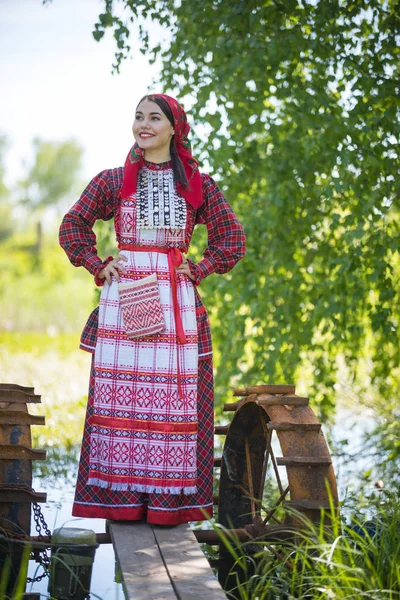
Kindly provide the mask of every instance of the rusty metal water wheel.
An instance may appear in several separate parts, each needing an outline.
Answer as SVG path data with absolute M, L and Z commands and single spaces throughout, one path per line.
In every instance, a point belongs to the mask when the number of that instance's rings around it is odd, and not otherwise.
M 260 385 L 240 390 L 235 390 L 234 395 L 242 398 L 238 402 L 225 405 L 224 411 L 235 411 L 231 425 L 215 428 L 215 434 L 226 434 L 222 458 L 216 461 L 221 467 L 218 505 L 219 523 L 228 529 L 235 529 L 241 541 L 246 540 L 246 534 L 263 541 L 265 549 L 273 554 L 277 560 L 284 559 L 279 549 L 279 544 L 290 537 L 290 532 L 302 527 L 302 520 L 297 517 L 293 510 L 299 511 L 312 522 L 320 522 L 322 511 L 330 511 L 331 501 L 337 507 L 338 501 L 336 481 L 329 450 L 318 420 L 309 405 L 309 399 L 297 396 L 293 385 Z M 225 548 L 221 544 L 219 564 L 219 580 L 226 590 L 236 585 L 236 578 L 228 577 L 233 564 Z

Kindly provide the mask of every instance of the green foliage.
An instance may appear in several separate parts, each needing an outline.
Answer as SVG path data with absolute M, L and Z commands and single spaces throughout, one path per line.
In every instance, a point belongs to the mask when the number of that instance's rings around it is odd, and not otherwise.
M 58 244 L 56 231 L 45 237 L 39 254 L 40 262 L 38 267 L 36 257 L 32 255 L 33 233 L 29 230 L 23 234 L 14 234 L 0 245 L 0 266 L 3 284 L 0 290 L 0 328 L 7 331 L 48 331 L 54 335 L 60 332 L 75 332 L 82 328 L 94 304 L 90 294 L 90 285 L 94 287 L 91 275 L 82 269 L 73 270 L 65 254 Z
M 8 589 L 8 585 L 10 578 L 11 571 L 12 553 L 5 557 L 4 567 L 2 569 L 2 574 L 0 582 L 0 600 L 24 600 L 29 559 L 31 549 L 29 546 L 25 546 L 23 550 L 20 569 L 10 596 L 10 592 Z
M 26 176 L 20 183 L 23 196 L 22 200 L 32 208 L 40 208 L 58 205 L 73 190 L 76 183 L 77 175 L 81 167 L 82 149 L 74 140 L 69 140 L 60 142 L 50 141 L 45 141 L 38 137 L 33 140 L 34 152 L 34 162 Z
M 309 394 L 329 412 L 333 386 L 337 380 L 337 357 L 343 355 L 353 377 L 357 376 L 357 362 L 368 355 L 372 365 L 363 386 L 377 384 L 382 394 L 394 397 L 399 386 L 390 376 L 400 359 L 399 328 L 399 159 L 397 145 L 399 137 L 399 16 L 393 0 L 349 0 L 328 2 L 213 0 L 199 2 L 163 0 L 106 0 L 96 28 L 97 37 L 110 27 L 118 41 L 117 68 L 128 51 L 129 24 L 139 24 L 142 51 L 152 59 L 162 57 L 162 86 L 193 106 L 189 117 L 197 124 L 196 155 L 212 165 L 215 175 L 223 180 L 225 193 L 244 224 L 248 239 L 247 256 L 231 275 L 211 278 L 201 286 L 205 296 L 210 296 L 215 338 L 224 358 L 223 369 L 219 364 L 218 382 L 225 390 L 238 374 L 243 382 L 296 380 L 300 367 L 308 369 L 315 383 Z M 171 43 L 164 49 L 152 42 L 144 19 L 156 21 L 171 32 Z

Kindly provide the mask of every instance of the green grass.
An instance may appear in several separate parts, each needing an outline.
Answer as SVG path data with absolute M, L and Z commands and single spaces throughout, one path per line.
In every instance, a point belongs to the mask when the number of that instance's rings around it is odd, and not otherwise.
M 64 333 L 61 335 L 51 334 L 44 332 L 0 331 L 0 351 L 6 352 L 10 355 L 17 355 L 22 352 L 31 354 L 34 357 L 39 357 L 45 353 L 51 351 L 65 357 L 70 353 L 76 351 L 79 344 L 79 333 Z
M 29 557 L 30 553 L 30 547 L 27 545 L 24 549 L 20 569 L 14 586 L 12 592 L 7 589 L 9 584 L 11 561 L 9 556 L 6 557 L 0 582 L 0 600 L 23 600 L 26 584 Z
M 2 286 L 0 292 L 0 329 L 6 331 L 32 331 L 57 333 L 80 331 L 95 303 L 95 288 L 93 277 L 83 268 L 76 269 L 70 263 L 57 241 L 57 230 L 45 236 L 42 252 L 38 256 L 29 249 L 31 240 L 28 234 L 15 233 L 12 237 L 0 244 L 0 267 L 2 274 Z
M 376 505 L 374 517 L 368 521 L 353 514 L 349 523 L 344 523 L 332 511 L 330 528 L 304 521 L 303 527 L 296 544 L 274 545 L 273 549 L 283 556 L 277 558 L 261 540 L 252 545 L 252 556 L 246 555 L 245 546 L 231 544 L 221 531 L 221 536 L 235 563 L 232 571 L 237 582 L 231 589 L 231 597 L 242 600 L 324 600 L 328 599 L 343 600 L 355 600 L 364 598 L 372 600 L 392 600 L 400 598 L 400 504 L 397 493 L 393 493 Z

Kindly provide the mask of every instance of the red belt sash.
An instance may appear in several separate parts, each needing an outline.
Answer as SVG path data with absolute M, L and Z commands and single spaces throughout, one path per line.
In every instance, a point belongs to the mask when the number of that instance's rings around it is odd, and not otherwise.
M 182 254 L 178 248 L 166 248 L 147 246 L 139 246 L 132 244 L 119 244 L 119 249 L 124 250 L 138 252 L 155 252 L 165 254 L 167 255 L 172 293 L 173 306 L 175 321 L 177 337 L 180 343 L 185 344 L 186 340 L 183 328 L 181 315 L 178 301 L 177 288 L 177 284 L 175 267 L 179 267 L 182 262 Z

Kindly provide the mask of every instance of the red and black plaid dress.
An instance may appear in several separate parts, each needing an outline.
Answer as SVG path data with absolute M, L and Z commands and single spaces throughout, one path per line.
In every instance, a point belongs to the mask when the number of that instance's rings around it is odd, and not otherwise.
M 170 525 L 195 520 L 202 520 L 212 516 L 213 450 L 213 381 L 211 337 L 207 312 L 195 287 L 210 273 L 226 273 L 243 257 L 245 250 L 245 236 L 241 225 L 214 181 L 207 175 L 202 175 L 202 182 L 204 202 L 197 211 L 186 202 L 186 218 L 185 243 L 181 250 L 187 252 L 195 224 L 206 224 L 208 232 L 208 245 L 203 258 L 197 265 L 190 261 L 191 272 L 195 276 L 194 293 L 198 341 L 197 404 L 198 419 L 196 492 L 192 494 L 153 493 L 129 490 L 114 489 L 88 483 L 90 476 L 90 445 L 91 427 L 94 411 L 94 399 L 95 369 L 92 363 L 88 402 L 73 512 L 74 516 L 101 518 L 116 520 L 138 520 L 146 517 L 149 522 Z M 120 214 L 120 191 L 123 181 L 124 171 L 123 167 L 103 171 L 92 180 L 78 201 L 64 217 L 60 230 L 60 243 L 74 266 L 84 266 L 93 274 L 98 285 L 104 283 L 96 277 L 106 263 L 98 257 L 95 245 L 96 239 L 92 228 L 97 219 L 108 220 Z M 94 354 L 98 340 L 98 309 L 91 314 L 81 336 L 81 348 Z M 121 241 L 119 218 L 115 218 L 115 225 L 117 242 Z

